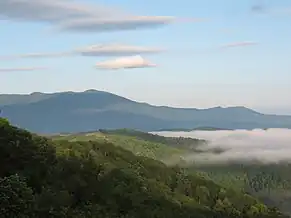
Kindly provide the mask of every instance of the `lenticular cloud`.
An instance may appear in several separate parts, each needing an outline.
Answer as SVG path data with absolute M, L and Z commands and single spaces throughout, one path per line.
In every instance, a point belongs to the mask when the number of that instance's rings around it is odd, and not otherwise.
M 31 22 L 41 22 L 53 24 L 56 30 L 78 32 L 98 32 L 115 31 L 134 30 L 146 28 L 151 28 L 166 25 L 175 22 L 186 21 L 170 16 L 140 16 L 125 12 L 121 10 L 116 10 L 115 8 L 102 6 L 99 4 L 90 4 L 79 1 L 65 0 L 0 0 L 0 19 L 16 21 Z M 194 22 L 202 21 L 199 19 L 188 19 L 187 21 Z
M 76 55 L 85 56 L 99 57 L 106 56 L 125 56 L 129 55 L 148 54 L 155 54 L 160 53 L 165 51 L 165 49 L 153 47 L 138 46 L 134 45 L 122 44 L 115 43 L 111 44 L 105 44 L 93 45 L 80 48 L 70 51 L 63 52 L 47 53 L 37 52 L 39 53 L 31 53 L 11 55 L 5 55 L 0 56 L 0 60 L 12 60 L 26 58 L 52 58 L 59 57 L 78 56 Z
M 122 69 L 141 68 L 143 68 L 156 67 L 157 65 L 146 60 L 140 56 L 138 55 L 135 56 L 123 57 L 112 60 L 103 61 L 96 63 L 96 68 L 101 69 L 109 69 L 113 70 Z

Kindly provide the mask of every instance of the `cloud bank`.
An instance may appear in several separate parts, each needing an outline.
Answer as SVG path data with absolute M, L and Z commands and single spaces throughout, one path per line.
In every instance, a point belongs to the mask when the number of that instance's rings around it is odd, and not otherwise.
M 208 144 L 200 146 L 199 148 L 203 153 L 194 153 L 183 157 L 183 159 L 189 163 L 202 164 L 214 164 L 237 163 L 249 163 L 258 162 L 266 164 L 285 162 L 291 162 L 291 129 L 270 129 L 266 130 L 258 129 L 253 130 L 215 131 L 204 131 L 182 132 L 160 132 L 156 134 L 165 136 L 180 137 L 178 136 L 204 139 L 208 141 Z M 216 149 L 224 152 L 215 153 L 210 151 Z
M 104 61 L 96 63 L 96 68 L 101 69 L 116 69 L 114 70 L 121 69 L 140 68 L 155 67 L 158 65 L 151 63 L 140 56 L 138 55 L 136 56 L 124 57 L 113 60 Z
M 74 56 L 78 55 L 85 56 L 128 56 L 142 54 L 151 54 L 160 53 L 165 51 L 165 49 L 152 47 L 137 46 L 133 45 L 123 44 L 119 44 L 115 44 L 93 45 L 81 48 L 66 52 L 52 53 L 33 53 L 13 55 L 0 56 L 0 60 L 10 60 L 22 58 L 51 58 L 55 57 Z
M 44 67 L 22 67 L 20 68 L 0 68 L 0 72 L 11 72 L 26 71 L 32 71 L 45 70 L 48 68 Z

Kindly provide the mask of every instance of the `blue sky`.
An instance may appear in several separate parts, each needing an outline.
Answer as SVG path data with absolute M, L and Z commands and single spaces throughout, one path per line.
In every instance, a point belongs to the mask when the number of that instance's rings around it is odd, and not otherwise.
M 137 15 L 155 15 L 206 18 L 206 22 L 188 23 L 176 23 L 160 27 L 143 30 L 86 33 L 56 32 L 50 30 L 51 25 L 39 22 L 19 22 L 11 20 L 1 20 L 0 56 L 38 52 L 61 52 L 92 44 L 107 43 L 124 43 L 133 45 L 163 47 L 167 48 L 169 52 L 151 55 L 142 55 L 160 66 L 156 68 L 150 68 L 110 71 L 94 70 L 94 65 L 97 61 L 111 59 L 107 57 L 84 57 L 80 56 L 70 57 L 18 59 L 14 60 L 0 60 L 0 68 L 40 67 L 44 66 L 50 68 L 44 71 L 10 72 L 0 72 L 0 93 L 29 93 L 33 92 L 80 91 L 93 89 L 109 91 L 136 100 L 159 105 L 205 108 L 205 107 L 242 105 L 269 112 L 281 112 L 288 113 L 287 109 L 291 109 L 290 95 L 291 91 L 291 64 L 290 60 L 291 46 L 291 30 L 290 26 L 291 16 L 291 2 L 287 0 L 274 1 L 252 0 L 182 0 L 178 1 L 154 0 L 141 1 L 131 0 L 117 0 L 89 1 L 81 1 L 116 7 Z M 220 49 L 220 45 L 244 41 L 255 41 L 258 45 Z M 251 7 L 255 4 L 262 4 L 267 9 L 267 13 L 251 13 Z

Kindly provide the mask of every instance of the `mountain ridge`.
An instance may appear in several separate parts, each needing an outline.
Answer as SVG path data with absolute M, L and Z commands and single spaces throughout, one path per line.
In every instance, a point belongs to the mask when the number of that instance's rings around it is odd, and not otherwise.
M 150 104 L 146 102 L 136 101 L 126 97 L 123 97 L 119 95 L 109 92 L 93 89 L 87 89 L 89 90 L 81 91 L 73 91 L 53 92 L 34 92 L 27 94 L 0 94 L 0 106 L 10 105 L 12 103 L 6 102 L 8 101 L 3 98 L 8 97 L 23 97 L 46 96 L 50 96 L 52 97 L 56 95 L 63 94 L 71 94 L 92 93 L 104 93 L 114 95 L 132 102 L 143 104 L 156 107 L 172 109 L 196 110 L 198 111 L 201 110 L 222 109 L 247 109 L 257 113 L 260 113 L 252 109 L 242 106 L 231 106 L 227 107 L 217 106 L 206 108 L 185 107 L 178 107 L 162 105 L 158 105 Z M 19 102 L 16 102 L 12 104 L 19 104 Z M 45 98 L 43 99 L 39 99 L 42 100 L 47 99 Z
M 216 107 L 204 109 L 190 108 L 178 108 L 166 106 L 157 106 L 146 103 L 138 102 L 109 92 L 94 90 L 90 89 L 83 92 L 72 92 L 42 93 L 36 92 L 25 95 L 0 95 L 0 106 L 2 111 L 2 115 L 10 120 L 13 124 L 37 133 L 78 132 L 90 131 L 100 129 L 105 129 L 130 128 L 145 131 L 155 131 L 161 129 L 175 129 L 179 128 L 188 129 L 194 129 L 203 126 L 226 129 L 283 128 L 291 128 L 291 116 L 263 114 L 254 110 L 242 106 L 226 107 Z

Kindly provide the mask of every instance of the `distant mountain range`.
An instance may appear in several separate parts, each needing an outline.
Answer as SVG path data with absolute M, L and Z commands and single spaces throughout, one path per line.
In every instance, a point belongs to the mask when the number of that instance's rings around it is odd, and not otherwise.
M 2 111 L 1 116 L 8 118 L 12 124 L 39 133 L 81 132 L 92 131 L 99 129 L 109 129 L 128 128 L 146 131 L 155 131 L 163 129 L 199 129 L 201 126 L 204 129 L 243 129 L 266 128 L 291 128 L 291 116 L 277 115 L 266 115 L 244 107 L 228 107 L 226 108 L 218 107 L 206 109 L 184 108 L 175 108 L 163 106 L 155 106 L 145 103 L 140 103 L 111 93 L 94 90 L 88 90 L 84 92 L 65 92 L 48 94 L 44 93 L 33 93 L 29 95 L 5 94 L 0 96 L 0 108 Z

